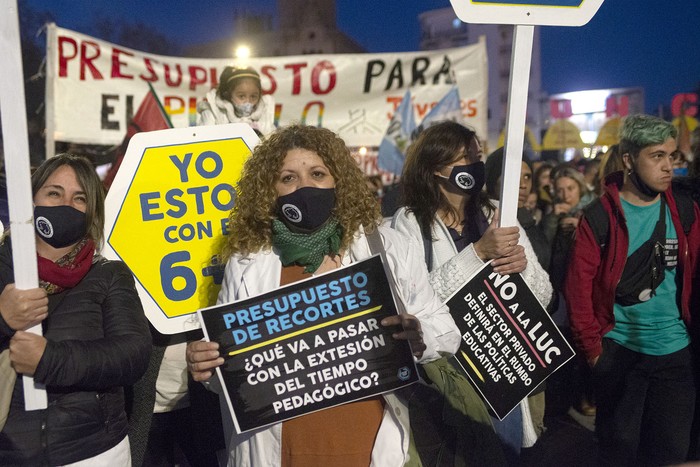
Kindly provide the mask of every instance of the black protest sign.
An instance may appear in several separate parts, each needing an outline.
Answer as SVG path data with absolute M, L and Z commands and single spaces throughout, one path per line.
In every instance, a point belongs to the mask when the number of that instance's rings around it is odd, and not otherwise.
M 494 272 L 489 262 L 464 286 L 446 302 L 462 336 L 460 347 L 456 359 L 497 416 L 502 419 L 525 397 L 550 375 L 575 355 L 573 350 L 519 274 L 502 276 Z
M 418 381 L 416 368 L 408 342 L 393 339 L 391 334 L 400 330 L 395 327 L 383 327 L 380 323 L 383 318 L 398 314 L 379 255 L 333 272 L 292 284 L 253 298 L 200 310 L 200 320 L 207 338 L 220 344 L 219 351 L 226 361 L 217 370 L 236 428 L 240 433 L 323 409 L 386 392 Z

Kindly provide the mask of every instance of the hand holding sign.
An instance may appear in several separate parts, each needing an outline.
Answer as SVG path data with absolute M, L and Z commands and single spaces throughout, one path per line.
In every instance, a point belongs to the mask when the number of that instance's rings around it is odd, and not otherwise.
M 33 376 L 44 352 L 48 341 L 42 336 L 29 332 L 17 331 L 11 339 L 9 347 L 10 351 L 10 359 L 13 369 L 18 373 L 29 376 Z
M 414 355 L 417 359 L 420 359 L 427 348 L 423 340 L 423 334 L 421 330 L 421 326 L 419 321 L 415 316 L 405 313 L 384 318 L 381 322 L 381 325 L 386 327 L 400 325 L 403 327 L 403 331 L 391 334 L 393 338 L 399 340 L 408 340 Z
M 0 296 L 0 313 L 7 324 L 14 330 L 25 330 L 40 323 L 48 316 L 48 300 L 46 292 L 42 287 L 23 290 L 17 289 L 14 284 L 8 284 L 3 290 Z
M 216 342 L 200 341 L 192 342 L 187 345 L 186 358 L 188 368 L 192 376 L 195 381 L 205 381 L 209 379 L 213 376 L 215 368 L 223 364 L 224 360 L 218 350 L 220 345 Z
M 507 256 L 513 254 L 517 246 L 520 234 L 518 227 L 514 226 L 508 227 L 498 227 L 499 213 L 497 209 L 487 229 L 479 240 L 474 244 L 474 248 L 478 256 L 484 261 Z
M 407 314 L 398 315 L 381 260 L 376 256 L 325 274 L 287 285 L 278 289 L 231 303 L 199 310 L 206 338 L 219 343 L 197 342 L 189 344 L 186 356 L 193 378 L 199 381 L 209 378 L 216 368 L 236 428 L 239 433 L 338 405 L 352 402 L 399 388 L 418 381 L 413 355 L 421 356 L 425 349 L 420 323 L 415 316 Z
M 525 248 L 521 245 L 516 245 L 511 253 L 503 257 L 493 260 L 491 264 L 495 272 L 502 275 L 506 275 L 523 272 L 527 265 L 527 259 L 525 253 Z

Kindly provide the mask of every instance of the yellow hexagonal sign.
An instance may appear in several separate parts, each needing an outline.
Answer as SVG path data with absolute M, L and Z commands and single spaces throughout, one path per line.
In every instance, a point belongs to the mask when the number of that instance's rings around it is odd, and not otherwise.
M 228 215 L 235 202 L 235 187 L 244 163 L 258 139 L 251 128 L 245 123 L 207 127 L 173 129 L 137 134 L 132 138 L 118 174 L 109 191 L 106 204 L 106 233 L 105 256 L 123 260 L 134 274 L 145 311 L 150 321 L 162 333 L 171 334 L 198 327 L 195 310 L 214 304 L 221 284 L 223 269 L 219 256 L 228 233 Z

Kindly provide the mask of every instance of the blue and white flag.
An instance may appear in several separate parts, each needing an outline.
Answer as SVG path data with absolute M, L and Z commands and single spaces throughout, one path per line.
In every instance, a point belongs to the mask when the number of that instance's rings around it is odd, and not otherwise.
M 461 107 L 461 102 L 458 89 L 455 85 L 444 96 L 429 112 L 425 117 L 412 136 L 414 140 L 421 131 L 437 123 L 444 121 L 453 121 L 462 124 L 464 123 Z
M 432 124 L 447 120 L 459 123 L 463 123 L 463 117 L 461 107 L 461 102 L 457 86 L 453 86 L 446 94 L 430 111 L 425 117 L 421 124 L 425 128 L 431 126 Z
M 391 119 L 388 129 L 379 146 L 377 163 L 380 169 L 399 175 L 401 174 L 406 155 L 406 151 L 411 141 L 411 137 L 412 133 L 416 127 L 414 114 L 411 99 L 410 90 L 407 91 Z

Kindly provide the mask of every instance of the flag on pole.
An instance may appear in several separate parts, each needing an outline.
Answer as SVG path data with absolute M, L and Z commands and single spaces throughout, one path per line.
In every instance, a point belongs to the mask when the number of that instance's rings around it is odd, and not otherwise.
M 423 130 L 437 123 L 444 121 L 453 121 L 464 125 L 464 122 L 461 107 L 461 102 L 457 87 L 453 86 L 445 95 L 429 112 L 424 118 L 419 126 L 416 127 L 412 134 L 412 140 L 415 140 Z
M 388 129 L 379 146 L 377 163 L 380 169 L 397 175 L 401 174 L 405 158 L 407 148 L 411 141 L 411 135 L 416 126 L 411 97 L 410 90 L 407 90 L 402 100 L 391 119 Z
M 446 94 L 430 111 L 424 118 L 420 125 L 422 130 L 436 123 L 444 121 L 452 121 L 463 124 L 463 117 L 461 107 L 461 102 L 458 90 L 456 86 L 453 86 Z
M 172 128 L 172 124 L 159 99 L 150 83 L 148 83 L 149 90 L 139 107 L 136 113 L 128 124 L 127 131 L 124 139 L 117 151 L 114 163 L 107 173 L 103 182 L 106 189 L 109 189 L 117 173 L 127 149 L 130 139 L 138 132 L 152 131 Z

